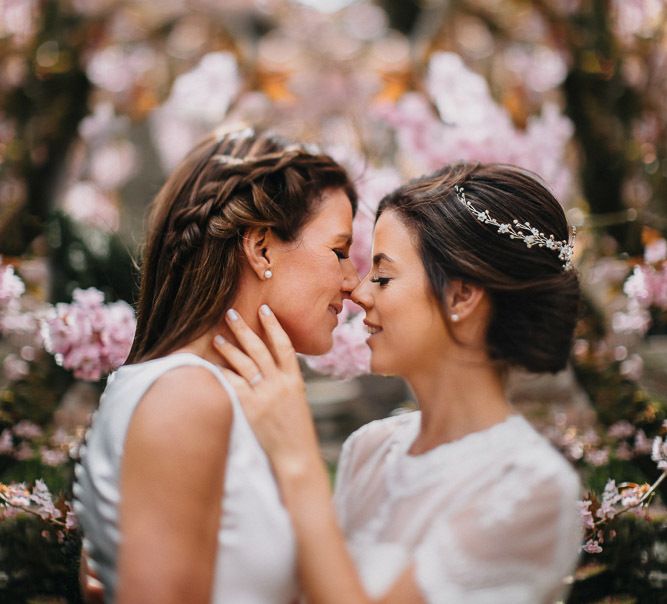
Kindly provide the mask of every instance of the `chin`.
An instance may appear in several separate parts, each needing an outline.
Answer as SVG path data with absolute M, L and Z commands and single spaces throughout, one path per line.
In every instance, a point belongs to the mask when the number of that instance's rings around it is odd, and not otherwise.
M 380 375 L 385 376 L 393 376 L 397 375 L 396 368 L 391 366 L 391 363 L 383 362 L 381 357 L 373 352 L 371 354 L 370 369 L 372 374 Z

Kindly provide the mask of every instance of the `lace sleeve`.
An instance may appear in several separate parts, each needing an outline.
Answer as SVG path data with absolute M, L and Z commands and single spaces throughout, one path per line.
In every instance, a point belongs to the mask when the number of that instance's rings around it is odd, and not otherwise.
M 564 590 L 563 578 L 572 570 L 578 555 L 580 535 L 576 503 L 579 488 L 577 476 L 567 467 L 567 471 L 552 475 L 531 476 L 519 469 L 512 470 L 492 487 L 483 488 L 469 499 L 470 503 L 437 522 L 415 552 L 415 574 L 418 585 L 428 603 L 493 604 L 536 604 L 556 601 Z

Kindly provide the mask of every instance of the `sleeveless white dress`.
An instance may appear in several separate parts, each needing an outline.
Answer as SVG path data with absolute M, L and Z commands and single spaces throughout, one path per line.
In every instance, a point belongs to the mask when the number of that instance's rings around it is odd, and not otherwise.
M 420 412 L 414 412 L 370 423 L 351 435 L 344 445 L 338 470 L 335 500 L 339 520 L 368 594 L 379 598 L 409 565 L 414 565 L 416 581 L 425 601 L 431 604 L 539 604 L 558 601 L 566 590 L 565 579 L 577 562 L 582 534 L 576 503 L 580 486 L 576 472 L 524 418 L 514 415 L 492 427 L 438 447 L 416 457 L 407 453 L 420 428 Z
M 289 517 L 282 503 L 268 460 L 247 422 L 236 394 L 218 367 L 193 354 L 179 353 L 150 361 L 122 367 L 110 377 L 82 451 L 80 464 L 76 466 L 75 509 L 84 533 L 84 548 L 89 558 L 91 567 L 104 584 L 107 603 L 115 601 L 117 556 L 120 535 L 118 526 L 119 480 L 125 439 L 134 410 L 150 386 L 162 375 L 173 368 L 193 365 L 207 368 L 217 377 L 229 396 L 233 409 L 233 419 L 227 456 L 212 596 L 212 602 L 242 604 L 279 604 L 293 602 L 297 596 L 295 541 Z M 186 419 L 188 400 L 182 402 Z

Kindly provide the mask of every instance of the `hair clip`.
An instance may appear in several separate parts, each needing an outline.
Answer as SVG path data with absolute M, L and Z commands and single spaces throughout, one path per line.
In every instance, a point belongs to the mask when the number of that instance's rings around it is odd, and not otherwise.
M 534 246 L 545 247 L 558 253 L 558 257 L 563 263 L 563 269 L 567 271 L 573 269 L 572 261 L 576 236 L 576 227 L 571 227 L 570 241 L 556 240 L 553 235 L 547 236 L 528 222 L 519 222 L 516 218 L 510 223 L 501 223 L 489 215 L 488 210 L 479 210 L 473 206 L 471 202 L 466 199 L 464 189 L 459 186 L 454 186 L 457 198 L 479 222 L 497 227 L 497 233 L 506 234 L 512 239 L 522 240 L 529 249 Z

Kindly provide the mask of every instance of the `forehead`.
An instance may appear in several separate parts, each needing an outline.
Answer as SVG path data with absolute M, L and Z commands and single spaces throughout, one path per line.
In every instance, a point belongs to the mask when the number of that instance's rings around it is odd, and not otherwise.
M 416 237 L 400 217 L 393 210 L 386 210 L 380 216 L 376 224 L 374 235 L 373 248 L 373 253 L 378 254 L 383 253 L 395 260 L 399 260 L 412 261 L 418 258 L 417 244 Z
M 346 233 L 351 234 L 352 228 L 353 215 L 351 202 L 345 192 L 341 189 L 327 189 L 322 193 L 320 202 L 316 204 L 314 213 L 304 228 L 304 234 L 309 231 L 322 233 L 325 232 Z

